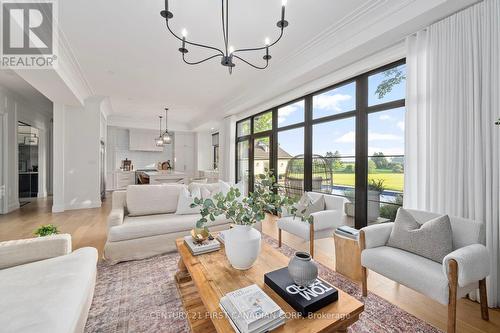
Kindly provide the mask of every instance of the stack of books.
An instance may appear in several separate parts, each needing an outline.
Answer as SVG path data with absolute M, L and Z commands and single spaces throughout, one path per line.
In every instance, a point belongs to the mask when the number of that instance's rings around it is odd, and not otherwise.
M 187 247 L 194 256 L 219 250 L 221 246 L 220 242 L 218 240 L 214 239 L 210 240 L 208 239 L 204 241 L 201 243 L 195 242 L 192 236 L 185 236 L 184 239 L 184 243 L 185 243 Z
M 327 282 L 319 278 L 316 279 L 310 286 L 306 287 L 296 285 L 289 273 L 287 267 L 286 267 L 264 274 L 264 282 L 298 312 L 304 317 L 338 300 L 338 293 L 337 289 Z
M 232 292 L 221 298 L 219 305 L 227 317 L 235 332 L 246 333 L 262 333 L 274 330 L 285 323 L 285 313 L 276 303 L 255 284 Z
M 336 229 L 335 233 L 342 236 L 356 240 L 358 239 L 359 234 L 359 230 L 356 229 L 348 226 L 341 226 Z
M 226 234 L 229 230 L 225 230 L 218 232 L 216 239 L 223 244 L 225 244 L 225 240 Z

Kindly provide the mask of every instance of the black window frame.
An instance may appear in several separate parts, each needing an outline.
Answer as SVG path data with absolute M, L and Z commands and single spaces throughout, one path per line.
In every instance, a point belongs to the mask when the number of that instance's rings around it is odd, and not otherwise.
M 368 192 L 368 115 L 377 112 L 398 108 L 405 107 L 405 98 L 369 106 L 368 101 L 368 78 L 373 75 L 406 64 L 406 59 L 404 58 L 347 79 L 266 110 L 240 120 L 236 124 L 236 138 L 235 142 L 236 148 L 235 169 L 238 173 L 238 142 L 249 139 L 249 168 L 248 191 L 252 191 L 254 182 L 253 175 L 254 139 L 269 135 L 271 139 L 270 165 L 272 173 L 277 170 L 278 132 L 304 127 L 304 191 L 312 191 L 312 146 L 313 135 L 312 130 L 314 125 L 354 117 L 356 134 L 355 155 L 355 225 L 357 229 L 367 226 Z M 343 86 L 352 82 L 356 82 L 356 96 L 355 109 L 319 118 L 313 119 L 313 97 Z M 297 123 L 282 127 L 278 127 L 278 109 L 296 103 L 304 99 L 304 122 Z M 254 118 L 264 114 L 272 111 L 272 130 L 254 133 Z M 238 137 L 238 123 L 250 120 L 250 134 Z

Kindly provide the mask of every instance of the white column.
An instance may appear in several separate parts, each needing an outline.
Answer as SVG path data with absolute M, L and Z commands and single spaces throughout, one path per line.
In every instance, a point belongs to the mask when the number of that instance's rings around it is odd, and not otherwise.
M 65 134 L 65 109 L 63 104 L 54 103 L 53 108 L 53 147 L 52 151 L 53 159 L 53 184 L 52 188 L 53 194 L 53 200 L 52 213 L 61 212 L 65 210 L 64 180 L 65 176 L 64 170 Z
M 235 182 L 235 156 L 236 116 L 229 116 L 224 118 L 219 140 L 220 140 L 221 159 L 220 176 L 224 181 L 231 182 Z
M 48 140 L 48 134 L 46 129 L 39 129 L 38 155 L 38 197 L 42 198 L 47 196 L 47 157 L 48 143 L 47 138 Z

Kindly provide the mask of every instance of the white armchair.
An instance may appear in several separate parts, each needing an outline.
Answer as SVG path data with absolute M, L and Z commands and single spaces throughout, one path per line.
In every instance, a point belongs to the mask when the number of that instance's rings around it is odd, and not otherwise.
M 387 223 L 370 226 L 361 229 L 359 239 L 361 251 L 362 279 L 362 288 L 363 296 L 367 296 L 367 268 L 419 292 L 443 304 L 448 305 L 448 332 L 455 332 L 456 320 L 456 300 L 479 288 L 482 318 L 488 321 L 488 313 L 486 287 L 486 279 L 490 271 L 489 253 L 484 245 L 485 241 L 484 225 L 482 222 L 454 217 L 450 217 L 453 236 L 453 251 L 446 256 L 441 264 L 415 254 L 396 248 L 385 246 L 390 236 L 394 223 Z M 421 224 L 440 215 L 438 214 L 415 210 L 407 210 Z
M 87 247 L 72 251 L 70 234 L 60 234 L 51 236 L 28 239 L 0 242 L 0 332 L 20 332 L 83 333 L 93 296 L 96 276 L 98 254 L 96 249 Z
M 299 217 L 295 217 L 285 212 L 278 221 L 278 237 L 279 245 L 281 248 L 282 240 L 282 230 L 283 230 L 310 242 L 310 253 L 313 258 L 314 256 L 314 240 L 330 237 L 332 236 L 335 229 L 340 226 L 345 224 L 345 220 L 346 216 L 344 212 L 344 205 L 347 201 L 345 198 L 337 196 L 312 192 L 308 192 L 309 195 L 314 201 L 324 195 L 325 203 L 325 210 L 311 214 L 313 218 L 312 223 L 304 222 Z

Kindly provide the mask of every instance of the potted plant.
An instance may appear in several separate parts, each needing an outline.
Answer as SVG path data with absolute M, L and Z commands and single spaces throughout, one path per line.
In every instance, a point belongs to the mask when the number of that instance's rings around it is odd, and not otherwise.
M 344 190 L 344 195 L 348 200 L 350 202 L 346 202 L 345 205 L 344 209 L 347 216 L 352 217 L 356 216 L 355 215 L 355 204 L 354 199 L 355 197 L 354 190 L 353 188 L 349 188 Z
M 380 214 L 380 197 L 381 193 L 385 190 L 384 180 L 380 179 L 371 179 L 368 185 L 368 221 L 376 221 Z M 349 189 L 344 190 L 344 196 L 350 201 L 346 203 L 344 209 L 347 216 L 354 217 L 355 215 L 355 200 L 354 189 L 349 188 Z
M 191 207 L 201 206 L 201 217 L 197 222 L 196 227 L 200 229 L 206 227 L 207 223 L 215 221 L 216 216 L 223 215 L 233 222 L 234 227 L 229 230 L 225 235 L 225 247 L 226 255 L 229 261 L 234 268 L 242 270 L 249 269 L 255 262 L 260 252 L 261 242 L 261 233 L 252 226 L 256 223 L 260 222 L 265 219 L 266 213 L 280 214 L 285 207 L 293 214 L 296 210 L 293 206 L 293 200 L 288 197 L 281 195 L 277 189 L 278 186 L 273 175 L 268 173 L 259 176 L 254 186 L 254 191 L 250 193 L 247 197 L 242 197 L 240 191 L 235 188 L 231 188 L 226 195 L 219 193 L 214 196 L 214 199 L 205 199 L 195 198 Z
M 59 232 L 56 226 L 52 224 L 46 224 L 48 225 L 43 225 L 38 228 L 34 231 L 34 235 L 38 236 L 39 237 L 43 237 L 58 234 Z
M 368 186 L 368 221 L 376 221 L 380 214 L 380 197 L 381 193 L 385 190 L 384 179 L 370 179 Z

